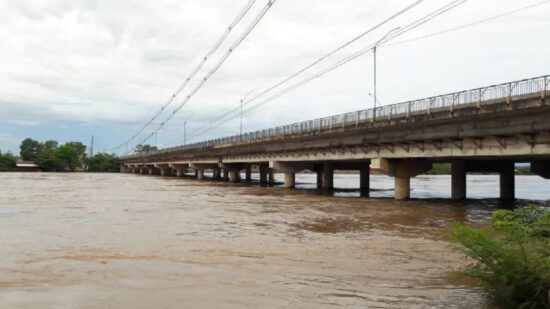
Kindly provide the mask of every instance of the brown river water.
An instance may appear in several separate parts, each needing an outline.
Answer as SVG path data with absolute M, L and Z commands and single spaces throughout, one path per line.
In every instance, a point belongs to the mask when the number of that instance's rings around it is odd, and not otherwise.
M 469 261 L 452 249 L 445 236 L 448 225 L 455 220 L 480 225 L 498 206 L 498 176 L 468 176 L 469 197 L 478 198 L 455 204 L 447 200 L 450 194 L 450 176 L 419 176 L 412 181 L 412 202 L 392 201 L 392 181 L 389 177 L 373 175 L 370 180 L 374 198 L 360 198 L 357 191 L 358 175 L 335 175 L 336 192 L 324 192 L 313 189 L 316 175 L 297 175 L 297 190 L 271 187 L 124 174 L 94 174 L 0 173 L 0 308 L 348 308 L 475 308 L 492 307 L 485 294 L 469 279 L 459 273 Z M 534 176 L 517 176 L 518 204 L 550 199 L 550 182 Z

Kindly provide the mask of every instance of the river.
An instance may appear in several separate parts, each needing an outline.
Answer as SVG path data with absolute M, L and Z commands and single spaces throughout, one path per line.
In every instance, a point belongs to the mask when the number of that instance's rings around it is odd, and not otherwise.
M 454 251 L 444 235 L 450 222 L 483 223 L 498 206 L 498 176 L 468 176 L 468 196 L 474 199 L 459 203 L 450 203 L 450 176 L 420 176 L 412 180 L 412 200 L 407 202 L 392 201 L 392 178 L 376 175 L 371 176 L 372 198 L 359 198 L 357 190 L 358 175 L 335 175 L 335 192 L 314 191 L 315 175 L 298 174 L 296 191 L 273 187 L 124 174 L 46 173 L 0 173 L 0 308 L 367 308 L 477 308 L 490 306 L 484 293 L 459 272 L 468 262 L 462 255 Z M 534 176 L 516 176 L 518 204 L 550 199 L 550 182 Z

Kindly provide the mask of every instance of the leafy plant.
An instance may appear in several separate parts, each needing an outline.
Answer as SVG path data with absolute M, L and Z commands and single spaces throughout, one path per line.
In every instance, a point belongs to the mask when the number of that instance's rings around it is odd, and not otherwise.
M 533 205 L 512 211 L 508 210 L 500 210 L 495 212 L 488 227 L 477 229 L 466 226 L 460 223 L 454 224 L 451 229 L 451 238 L 460 244 L 460 249 L 469 256 L 474 259 L 474 263 L 468 267 L 466 273 L 480 280 L 484 288 L 504 307 L 515 308 L 550 308 L 550 210 Z

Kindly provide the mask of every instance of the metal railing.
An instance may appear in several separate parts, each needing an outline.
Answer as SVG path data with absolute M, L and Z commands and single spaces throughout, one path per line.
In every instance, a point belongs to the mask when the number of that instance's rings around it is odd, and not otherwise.
M 137 158 L 169 153 L 200 149 L 223 147 L 254 143 L 269 140 L 281 139 L 291 135 L 320 132 L 333 129 L 368 123 L 374 125 L 379 122 L 399 118 L 405 118 L 425 114 L 430 114 L 437 111 L 448 110 L 452 113 L 457 109 L 475 106 L 479 108 L 486 105 L 495 104 L 509 104 L 514 100 L 522 97 L 540 94 L 542 100 L 550 93 L 550 75 L 527 79 L 442 95 L 390 105 L 337 115 L 265 129 L 247 133 L 180 146 L 172 147 L 150 152 L 130 155 L 121 157 L 125 159 Z

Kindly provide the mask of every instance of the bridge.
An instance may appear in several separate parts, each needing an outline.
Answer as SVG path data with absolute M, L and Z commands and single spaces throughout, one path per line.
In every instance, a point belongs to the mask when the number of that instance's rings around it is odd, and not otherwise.
M 273 172 L 284 172 L 284 188 L 294 188 L 296 172 L 309 171 L 317 173 L 317 187 L 332 190 L 334 170 L 355 170 L 360 172 L 359 188 L 365 197 L 369 194 L 371 170 L 378 170 L 395 178 L 395 199 L 403 200 L 410 198 L 410 179 L 431 169 L 433 163 L 452 163 L 452 199 L 458 200 L 466 198 L 466 175 L 470 172 L 491 172 L 500 174 L 500 198 L 515 199 L 515 163 L 530 163 L 532 172 L 545 178 L 550 178 L 550 75 L 547 75 L 396 104 L 301 122 L 263 130 L 145 153 L 139 153 L 121 157 L 121 172 L 181 177 L 190 169 L 198 180 L 205 179 L 205 170 L 215 179 L 239 183 L 244 170 L 244 181 L 252 182 L 252 173 L 259 173 L 259 182 L 267 184 L 274 181 Z

